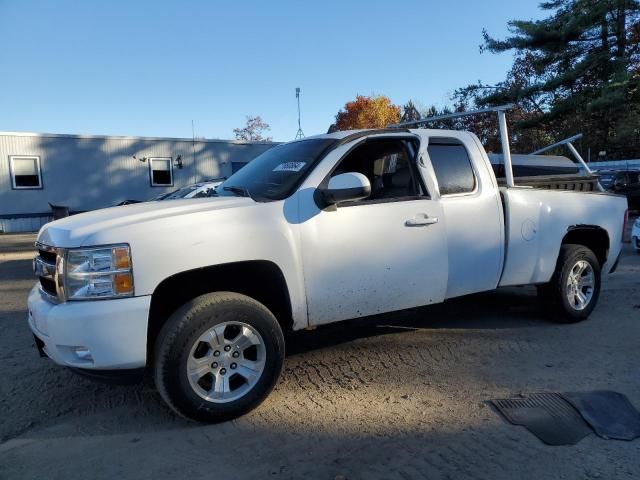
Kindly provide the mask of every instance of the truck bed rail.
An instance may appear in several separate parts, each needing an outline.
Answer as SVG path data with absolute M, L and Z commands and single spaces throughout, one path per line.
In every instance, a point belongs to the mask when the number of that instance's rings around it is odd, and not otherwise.
M 521 186 L 530 187 L 538 189 L 578 191 L 585 192 L 591 192 L 600 191 L 597 175 L 549 175 L 545 176 L 515 177 L 516 186 Z M 506 186 L 506 178 L 497 178 L 499 186 Z

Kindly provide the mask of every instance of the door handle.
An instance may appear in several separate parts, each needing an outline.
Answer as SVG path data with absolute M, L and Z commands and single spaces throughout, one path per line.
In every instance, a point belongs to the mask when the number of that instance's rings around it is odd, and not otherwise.
M 418 226 L 426 226 L 435 224 L 439 222 L 438 217 L 429 217 L 425 214 L 419 214 L 410 219 L 406 220 L 405 225 L 409 227 Z

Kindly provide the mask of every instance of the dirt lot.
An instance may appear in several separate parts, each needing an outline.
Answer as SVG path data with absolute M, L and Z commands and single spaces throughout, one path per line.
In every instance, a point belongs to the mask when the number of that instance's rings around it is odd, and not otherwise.
M 92 383 L 37 356 L 26 321 L 25 300 L 33 281 L 30 262 L 24 253 L 0 254 L 0 479 L 48 478 L 256 478 L 387 479 L 640 478 L 640 442 L 605 441 L 592 434 L 575 446 L 548 447 L 522 428 L 507 424 L 485 402 L 490 399 L 524 392 L 611 389 L 623 392 L 640 408 L 640 255 L 632 254 L 628 243 L 618 273 L 605 285 L 598 308 L 588 321 L 574 325 L 550 324 L 539 310 L 533 289 L 519 288 L 464 298 L 439 306 L 344 323 L 288 336 L 284 375 L 273 394 L 256 411 L 231 423 L 203 426 L 176 418 L 163 404 L 150 382 L 129 388 Z

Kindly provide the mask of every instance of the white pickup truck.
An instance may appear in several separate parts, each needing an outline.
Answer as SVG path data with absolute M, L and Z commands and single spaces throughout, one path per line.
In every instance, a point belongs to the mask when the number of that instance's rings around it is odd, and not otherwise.
M 39 231 L 34 269 L 39 280 L 28 297 L 28 320 L 40 352 L 59 364 L 95 376 L 151 370 L 161 396 L 179 414 L 201 421 L 220 421 L 238 416 L 259 404 L 271 391 L 281 372 L 285 351 L 284 332 L 360 317 L 437 303 L 459 296 L 515 285 L 537 285 L 552 317 L 565 323 L 585 319 L 596 306 L 603 276 L 615 269 L 621 246 L 627 206 L 626 198 L 596 191 L 582 192 L 563 188 L 595 189 L 591 176 L 574 183 L 561 178 L 515 185 L 507 162 L 505 179 L 497 179 L 489 159 L 475 134 L 457 131 L 396 128 L 331 133 L 273 147 L 220 185 L 218 197 L 135 204 L 81 214 L 47 224 Z

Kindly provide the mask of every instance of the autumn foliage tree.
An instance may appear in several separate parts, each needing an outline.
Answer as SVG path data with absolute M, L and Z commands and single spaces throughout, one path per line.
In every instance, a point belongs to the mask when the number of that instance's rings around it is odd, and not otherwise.
M 374 128 L 382 128 L 394 123 L 398 123 L 400 119 L 401 110 L 399 106 L 394 105 L 388 97 L 384 96 L 367 96 L 357 95 L 355 100 L 345 104 L 344 108 L 340 110 L 336 116 L 336 121 L 330 130 L 344 130 Z
M 241 128 L 235 128 L 233 131 L 236 139 L 246 141 L 266 141 L 268 142 L 272 141 L 272 137 L 263 137 L 263 133 L 270 130 L 270 126 L 262 120 L 260 116 L 247 116 L 245 126 Z

